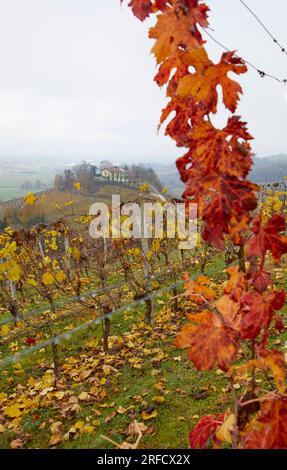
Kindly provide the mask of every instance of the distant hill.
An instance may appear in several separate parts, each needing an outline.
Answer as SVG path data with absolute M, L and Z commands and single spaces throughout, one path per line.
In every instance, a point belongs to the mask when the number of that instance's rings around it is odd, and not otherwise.
M 287 177 L 287 155 L 277 155 L 261 158 L 255 157 L 253 169 L 250 175 L 250 179 L 255 182 L 260 183 L 278 182 L 283 180 L 285 175 Z M 175 164 L 165 165 L 157 164 L 153 164 L 152 167 L 160 179 L 163 185 L 167 187 L 171 193 L 177 196 L 181 196 L 184 186 L 180 180 Z
M 251 173 L 251 179 L 256 182 L 262 183 L 271 182 L 277 182 L 282 181 L 287 174 L 287 155 L 274 155 L 269 157 L 261 158 L 254 158 L 254 165 L 253 169 Z
M 11 200 L 13 201 L 0 202 L 0 225 L 4 219 L 8 220 L 9 224 L 20 228 L 26 227 L 30 227 L 39 223 L 53 223 L 61 218 L 65 215 L 78 214 L 84 214 L 88 213 L 90 206 L 96 202 L 103 203 L 111 205 L 113 195 L 120 195 L 122 202 L 127 202 L 134 201 L 138 196 L 138 190 L 133 188 L 111 183 L 103 183 L 94 194 L 87 195 L 77 192 L 72 193 L 69 191 L 58 191 L 54 189 L 48 190 L 45 194 L 46 197 L 44 203 L 39 196 L 38 201 L 32 206 L 25 204 L 22 198 Z M 70 203 L 71 199 L 73 201 L 72 208 Z M 68 220 L 74 220 L 70 216 Z

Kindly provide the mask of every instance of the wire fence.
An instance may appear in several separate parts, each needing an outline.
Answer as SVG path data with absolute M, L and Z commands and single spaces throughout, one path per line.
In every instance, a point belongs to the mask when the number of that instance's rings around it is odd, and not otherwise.
M 94 297 L 102 295 L 112 290 L 122 288 L 125 284 L 122 282 L 109 287 L 98 290 L 91 290 L 86 293 L 79 296 L 75 295 L 67 299 L 53 301 L 53 308 L 62 308 L 72 304 L 76 301 L 77 302 L 86 300 L 90 297 Z M 29 311 L 25 314 L 20 316 L 19 321 L 24 321 L 34 316 L 40 315 L 46 311 L 51 309 L 51 304 L 46 304 L 38 308 Z M 0 321 L 0 327 L 6 325 L 10 325 L 16 322 L 14 318 L 9 319 Z
M 159 289 L 156 289 L 143 295 L 139 298 L 132 301 L 99 316 L 91 320 L 85 322 L 63 333 L 51 335 L 51 337 L 47 340 L 11 355 L 0 360 L 0 369 L 10 364 L 16 363 L 28 356 L 38 351 L 52 347 L 55 353 L 55 348 L 62 342 L 69 339 L 74 335 L 98 325 L 102 325 L 106 320 L 110 320 L 121 313 L 130 311 L 139 305 L 145 304 L 148 302 L 154 302 L 155 299 L 164 294 L 184 286 L 186 281 L 182 280 L 178 280 L 178 281 Z M 115 286 L 111 286 L 108 288 L 101 291 L 91 291 L 90 295 L 101 295 L 105 292 L 110 292 L 115 289 L 123 286 L 126 284 L 122 283 Z M 218 269 L 212 270 L 207 274 L 210 276 L 217 275 L 220 271 Z M 228 266 L 234 266 L 237 262 L 233 262 Z M 50 322 L 48 321 L 44 327 L 50 326 Z M 38 310 L 31 313 L 34 315 L 40 311 Z M 190 277 L 194 277 L 194 273 L 189 273 Z M 43 324 L 38 328 L 43 330 Z M 19 336 L 27 334 L 20 332 Z M 9 342 L 16 339 L 14 336 L 13 340 L 9 339 Z M 1 323 L 3 324 L 8 324 L 11 322 Z M 64 316 L 62 320 L 68 318 Z M 70 299 L 69 304 L 72 303 Z
M 276 40 L 276 38 L 270 30 L 259 17 L 249 6 L 245 1 L 241 0 L 238 1 L 249 11 L 249 12 L 256 20 L 261 26 L 265 31 L 269 37 L 273 40 L 274 44 L 280 48 L 282 53 L 286 55 L 287 55 L 287 53 L 286 46 L 285 48 L 277 38 Z
M 60 300 L 53 300 L 53 308 L 62 308 L 72 304 L 75 302 L 83 302 L 91 298 L 93 299 L 100 296 L 113 290 L 120 289 L 126 286 L 128 284 L 125 282 L 121 282 L 98 290 L 89 290 L 84 293 L 80 295 L 76 295 Z M 44 312 L 51 309 L 51 304 L 47 303 L 38 308 L 27 311 L 24 315 L 21 315 L 18 321 L 24 321 L 34 316 L 39 315 Z M 170 265 L 165 269 L 163 268 L 159 274 L 154 274 L 151 276 L 151 280 L 159 280 L 165 272 L 169 275 L 175 267 Z M 14 318 L 9 319 L 1 320 L 0 323 L 0 327 L 6 325 L 10 325 L 16 322 Z
M 263 69 L 258 67 L 249 61 L 241 57 L 236 54 L 233 56 L 241 60 L 247 65 L 258 73 L 261 78 L 265 78 L 266 77 L 285 85 L 287 84 L 287 78 L 280 78 L 274 74 L 268 73 L 263 70 Z M 232 50 L 231 49 L 227 47 L 211 34 L 207 29 L 208 28 L 203 28 L 204 31 L 207 36 L 215 43 L 220 47 L 227 52 L 232 52 Z
M 148 300 L 152 300 L 156 297 L 162 294 L 179 287 L 183 285 L 185 281 L 180 281 L 171 285 L 155 291 L 146 295 L 139 299 L 133 301 L 100 317 L 94 319 L 84 323 L 72 329 L 65 333 L 57 335 L 50 339 L 32 347 L 28 349 L 7 357 L 1 360 L 0 361 L 0 367 L 4 367 L 10 363 L 14 363 L 33 353 L 42 349 L 47 348 L 52 345 L 57 345 L 62 341 L 70 339 L 72 335 L 83 331 L 96 325 L 101 324 L 104 320 L 109 319 L 125 311 L 128 311 L 136 307 L 136 306 L 144 303 Z

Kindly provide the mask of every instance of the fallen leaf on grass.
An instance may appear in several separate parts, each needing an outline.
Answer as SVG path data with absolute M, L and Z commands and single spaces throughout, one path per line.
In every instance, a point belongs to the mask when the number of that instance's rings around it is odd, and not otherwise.
M 161 391 L 159 392 L 163 393 L 165 389 L 165 386 L 163 382 L 159 382 L 153 385 L 154 390 Z
M 46 388 L 45 388 L 41 391 L 40 396 L 46 396 L 48 393 L 53 391 L 54 389 L 54 387 L 48 387 Z
M 19 449 L 23 448 L 25 442 L 23 438 L 19 438 L 14 440 L 10 443 L 10 448 L 13 449 Z
M 148 428 L 144 423 L 140 422 L 138 422 L 136 426 L 135 422 L 132 422 L 128 427 L 126 431 L 125 432 L 127 436 L 131 436 L 138 435 L 138 430 L 139 428 L 142 433 L 146 433 L 145 432 Z
M 58 421 L 59 422 L 55 422 L 50 425 L 51 437 L 49 441 L 49 446 L 55 446 L 61 442 L 63 441 L 64 437 L 62 434 L 64 428 L 62 422 Z
M 163 403 L 165 400 L 166 399 L 162 396 L 154 396 L 152 399 L 153 402 L 159 404 Z
M 116 412 L 113 412 L 107 416 L 104 420 L 105 423 L 107 423 L 111 421 L 116 415 Z
M 117 408 L 117 413 L 123 415 L 121 414 L 125 414 L 127 410 L 127 409 L 121 406 L 119 406 L 118 410 Z
M 191 393 L 191 396 L 193 400 L 203 400 L 207 398 L 210 394 L 208 390 L 204 388 L 199 389 Z
M 186 418 L 182 416 L 180 416 L 179 418 L 178 416 L 178 421 L 182 422 L 186 420 Z
M 146 411 L 142 411 L 141 414 L 142 418 L 145 420 L 149 420 L 157 417 L 157 410 L 156 412 L 155 410 L 150 412 Z
M 51 434 L 57 434 L 61 433 L 63 429 L 63 425 L 62 422 L 58 421 L 59 422 L 55 422 L 51 424 L 50 429 L 51 430 Z
M 1 392 L 0 395 L 0 404 L 1 404 L 7 399 L 8 395 L 5 393 Z
M 82 401 L 88 401 L 92 398 L 90 394 L 86 392 L 81 392 L 81 393 L 78 397 L 79 400 Z
M 53 447 L 57 445 L 61 442 L 63 441 L 63 436 L 61 435 L 55 435 L 51 436 L 51 437 L 49 441 L 49 446 Z
M 6 408 L 4 414 L 11 418 L 16 418 L 21 416 L 22 415 L 22 411 L 20 410 L 18 406 L 14 405 L 11 406 Z
M 182 357 L 180 356 L 176 356 L 178 357 L 173 357 L 173 360 L 177 362 L 181 362 L 182 361 Z

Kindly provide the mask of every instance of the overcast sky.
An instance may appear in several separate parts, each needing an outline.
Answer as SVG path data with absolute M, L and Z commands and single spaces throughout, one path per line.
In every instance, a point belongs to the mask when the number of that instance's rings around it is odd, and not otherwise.
M 165 103 L 164 90 L 159 90 L 153 81 L 155 62 L 149 51 L 153 43 L 147 38 L 148 23 L 143 24 L 133 18 L 126 4 L 121 8 L 118 0 L 0 0 L 0 155 L 49 155 L 78 158 L 170 162 L 182 152 L 169 139 L 156 133 L 160 111 Z M 278 51 L 271 40 L 237 0 L 206 0 L 211 8 L 210 23 L 216 38 L 265 71 L 287 78 L 287 56 Z M 254 70 L 250 70 L 248 74 L 240 79 L 245 91 L 239 111 L 248 122 L 250 130 L 256 138 L 253 150 L 260 156 L 287 152 L 286 126 L 287 122 L 287 88 L 266 78 L 261 80 Z M 246 0 L 287 48 L 286 20 L 287 12 L 287 0 L 275 0 L 270 4 L 270 0 Z M 218 46 L 209 41 L 208 47 L 213 59 L 218 59 L 222 52 Z M 223 123 L 223 112 L 217 123 Z

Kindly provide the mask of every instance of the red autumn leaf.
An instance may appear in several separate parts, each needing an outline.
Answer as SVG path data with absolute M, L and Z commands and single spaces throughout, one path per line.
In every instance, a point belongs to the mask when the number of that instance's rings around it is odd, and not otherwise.
M 160 125 L 170 117 L 172 117 L 166 128 L 165 134 L 169 136 L 176 141 L 177 146 L 182 147 L 189 147 L 191 140 L 189 136 L 193 125 L 207 113 L 207 107 L 203 104 L 198 104 L 192 96 L 182 97 L 175 96 L 179 81 L 183 77 L 189 74 L 189 68 L 194 62 L 194 60 L 189 52 L 179 50 L 174 57 L 166 59 L 160 66 L 158 72 L 154 78 L 160 87 L 169 81 L 166 94 L 171 100 L 162 112 L 160 121 Z M 170 79 L 171 72 L 172 74 Z
M 217 364 L 221 370 L 227 371 L 236 356 L 238 343 L 237 333 L 231 328 L 224 325 L 212 312 L 205 311 L 201 313 L 188 316 L 191 322 L 184 326 L 177 337 L 176 342 L 177 346 L 182 347 L 188 347 L 188 354 L 190 359 L 198 370 L 210 370 Z
M 149 16 L 152 11 L 153 6 L 151 0 L 131 0 L 129 4 L 132 10 L 134 15 L 142 21 L 143 21 Z M 123 0 L 121 0 L 122 3 Z
M 186 138 L 190 149 L 187 155 L 186 163 L 192 163 L 193 167 L 199 168 L 204 173 L 209 173 L 218 172 L 223 175 L 241 178 L 245 178 L 251 169 L 252 163 L 252 159 L 250 147 L 248 141 L 252 139 L 251 135 L 247 132 L 246 123 L 241 122 L 239 117 L 232 116 L 228 122 L 225 128 L 221 130 L 214 127 L 210 121 L 201 121 L 189 131 L 188 128 Z
M 214 173 L 208 174 L 205 176 L 200 172 L 192 168 L 188 172 L 188 180 L 185 192 L 183 196 L 191 201 L 197 203 L 199 214 L 203 220 L 203 224 L 202 235 L 205 241 L 219 249 L 223 249 L 224 243 L 224 234 L 229 234 L 230 226 L 234 217 L 238 219 L 243 217 L 250 211 L 255 209 L 257 204 L 255 192 L 258 187 L 248 181 L 240 180 L 234 177 L 224 177 Z
M 160 123 L 161 124 L 168 118 L 171 113 L 173 113 L 173 117 L 167 125 L 166 127 L 165 134 L 171 136 L 175 140 L 178 147 L 187 147 L 190 143 L 189 132 L 191 128 L 192 123 L 205 114 L 205 108 L 195 107 L 193 108 L 192 105 L 194 101 L 192 97 L 182 98 L 176 100 L 172 99 L 165 109 L 162 112 Z M 183 164 L 190 163 L 187 162 L 188 156 L 183 159 Z M 191 113 L 191 109 L 195 109 L 194 110 L 194 114 Z M 176 75 L 172 78 L 176 81 Z
M 283 331 L 284 327 L 284 323 L 282 318 L 279 314 L 275 314 L 274 317 L 275 325 L 275 329 L 279 332 Z
M 231 112 L 235 112 L 242 89 L 240 85 L 228 76 L 229 72 L 233 72 L 236 74 L 241 74 L 246 72 L 247 68 L 243 60 L 235 56 L 233 52 L 227 52 L 223 54 L 219 63 L 215 64 L 210 61 L 205 51 L 202 47 L 197 54 L 201 55 L 196 67 L 196 72 L 185 77 L 180 81 L 177 92 L 179 96 L 183 96 L 192 95 L 197 101 L 207 103 L 211 113 L 216 113 L 218 101 L 218 93 L 217 88 L 219 84 L 222 88 L 223 98 L 223 103 Z
M 170 0 L 155 0 L 154 7 L 159 10 L 164 11 L 167 6 L 167 5 L 171 3 Z
M 31 337 L 27 337 L 29 338 L 26 338 L 26 344 L 28 345 L 32 345 L 36 343 L 36 339 Z
M 282 396 L 283 397 L 267 397 L 266 399 L 261 405 L 260 413 L 258 418 L 253 420 L 242 435 L 240 446 L 241 448 L 250 449 L 287 449 L 287 398 Z
M 274 290 L 271 294 L 263 296 L 257 292 L 249 292 L 243 295 L 241 302 L 241 320 L 240 331 L 242 339 L 252 339 L 257 338 L 261 331 L 263 329 L 267 330 L 271 322 L 275 310 L 279 310 L 284 306 L 286 295 L 284 291 L 280 291 Z
M 270 294 L 268 298 L 271 305 L 274 310 L 280 310 L 284 307 L 286 300 L 286 294 L 285 290 L 273 290 Z
M 266 225 L 263 225 L 261 213 L 253 220 L 253 235 L 247 245 L 247 252 L 249 256 L 257 256 L 263 258 L 268 250 L 271 250 L 274 261 L 279 261 L 284 254 L 287 253 L 287 236 L 280 235 L 286 231 L 286 223 L 283 216 L 276 214 L 268 221 Z
M 221 426 L 224 420 L 224 414 L 217 417 L 214 415 L 208 415 L 202 418 L 197 424 L 194 429 L 190 432 L 189 437 L 190 449 L 204 449 L 208 448 L 208 445 L 211 439 L 213 439 L 217 429 Z
M 268 287 L 273 285 L 272 279 L 270 275 L 270 274 L 263 270 L 262 270 L 254 272 L 251 276 L 253 288 L 256 290 L 260 293 L 262 293 L 266 291 Z

